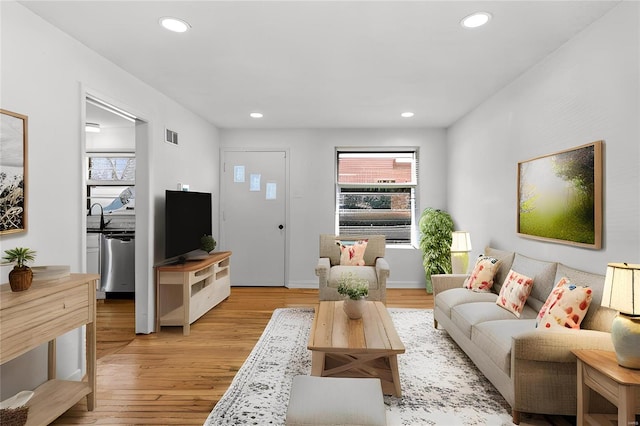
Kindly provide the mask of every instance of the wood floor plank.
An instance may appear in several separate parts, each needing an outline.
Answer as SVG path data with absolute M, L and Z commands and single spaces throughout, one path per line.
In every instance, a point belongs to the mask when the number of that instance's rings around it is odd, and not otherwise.
M 53 423 L 57 425 L 89 424 L 94 425 L 202 425 L 214 406 L 228 388 L 235 375 L 258 340 L 275 309 L 285 307 L 314 307 L 318 300 L 318 290 L 254 287 L 233 287 L 229 298 L 192 324 L 190 336 L 182 336 L 182 327 L 163 327 L 160 332 L 149 335 L 136 335 L 134 327 L 135 319 L 133 300 L 108 300 L 99 302 L 97 308 L 97 335 L 98 377 L 97 408 L 92 412 L 86 411 L 86 402 L 82 400 Z M 433 297 L 421 289 L 387 289 L 387 307 L 433 308 Z

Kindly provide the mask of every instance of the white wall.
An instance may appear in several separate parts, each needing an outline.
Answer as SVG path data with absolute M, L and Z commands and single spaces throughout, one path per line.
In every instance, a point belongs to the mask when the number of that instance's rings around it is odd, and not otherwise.
M 449 190 L 449 208 L 456 222 L 471 232 L 474 255 L 480 253 L 485 245 L 514 250 L 536 258 L 560 261 L 568 265 L 603 275 L 608 262 L 640 262 L 640 188 L 639 29 L 639 2 L 623 2 L 614 9 L 451 127 L 448 132 Z M 604 222 L 602 251 L 526 239 L 516 235 L 517 183 L 517 162 L 591 142 L 604 139 Z
M 136 256 L 142 258 L 143 266 L 136 276 L 138 283 L 149 298 L 146 308 L 153 308 L 153 261 L 162 257 L 162 251 L 155 248 L 156 222 L 160 221 L 165 189 L 173 189 L 178 181 L 193 183 L 194 189 L 214 191 L 218 186 L 218 133 L 216 128 L 50 25 L 17 3 L 10 1 L 1 1 L 0 34 L 1 71 L 0 76 L 0 108 L 28 115 L 28 232 L 0 237 L 0 250 L 25 245 L 37 251 L 36 265 L 69 264 L 73 271 L 84 271 L 84 231 L 85 209 L 81 199 L 83 172 L 82 168 L 84 96 L 86 90 L 139 116 L 148 123 L 140 133 L 144 135 L 143 144 L 137 144 L 138 171 L 136 208 L 138 221 Z M 23 389 L 32 389 L 46 379 L 46 351 L 42 347 L 2 367 L 0 374 L 1 389 L 0 401 Z M 58 340 L 58 378 L 79 378 L 82 373 L 83 334 L 77 329 Z M 181 145 L 176 148 L 165 143 L 162 138 L 165 126 L 180 132 Z M 1 267 L 0 282 L 6 282 L 10 267 Z M 142 321 L 147 324 L 152 322 L 152 309 Z
M 290 207 L 288 229 L 289 246 L 288 251 L 289 256 L 288 287 L 317 287 L 318 282 L 314 272 L 318 257 L 319 233 L 334 233 L 335 183 L 335 147 L 371 146 L 376 147 L 419 147 L 419 204 L 418 215 L 426 207 L 442 208 L 446 207 L 446 164 L 442 159 L 446 156 L 445 133 L 444 129 L 391 129 L 259 130 L 225 130 L 220 131 L 221 148 L 281 148 L 290 150 Z M 417 249 L 387 248 L 386 255 L 391 267 L 391 273 L 388 283 L 388 287 L 424 287 L 424 271 L 422 267 L 421 252 Z

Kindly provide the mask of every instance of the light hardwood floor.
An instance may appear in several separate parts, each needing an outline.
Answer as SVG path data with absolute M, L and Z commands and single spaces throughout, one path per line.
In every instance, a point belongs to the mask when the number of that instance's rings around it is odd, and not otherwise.
M 318 291 L 280 288 L 239 288 L 233 287 L 229 298 L 210 311 L 192 325 L 190 336 L 183 337 L 181 327 L 163 327 L 161 332 L 148 335 L 134 335 L 134 301 L 109 300 L 98 303 L 97 315 L 98 365 L 98 381 L 97 408 L 92 412 L 86 411 L 86 400 L 76 404 L 53 424 L 87 424 L 202 425 L 209 413 L 227 388 L 260 336 L 274 309 L 282 307 L 315 306 L 318 298 Z M 387 294 L 387 307 L 433 308 L 433 297 L 421 289 L 388 289 Z

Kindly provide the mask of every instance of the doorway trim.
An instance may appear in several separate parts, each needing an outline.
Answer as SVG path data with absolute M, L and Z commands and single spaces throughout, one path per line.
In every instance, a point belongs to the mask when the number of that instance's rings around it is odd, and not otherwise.
M 137 244 L 135 250 L 135 333 L 149 334 L 155 331 L 155 292 L 153 268 L 153 252 L 154 222 L 152 214 L 153 208 L 153 202 L 151 194 L 151 171 L 150 162 L 152 146 L 153 127 L 148 119 L 148 115 L 131 106 L 80 83 L 80 136 L 81 145 L 79 162 L 82 166 L 80 183 L 81 189 L 80 217 L 85 217 L 86 183 L 86 176 L 84 172 L 84 162 L 87 148 L 85 130 L 87 97 L 94 98 L 128 112 L 136 116 L 135 130 L 136 174 L 136 219 L 135 232 Z M 86 249 L 87 245 L 86 236 L 86 221 L 82 220 L 81 225 L 81 263 L 82 271 L 86 272 Z

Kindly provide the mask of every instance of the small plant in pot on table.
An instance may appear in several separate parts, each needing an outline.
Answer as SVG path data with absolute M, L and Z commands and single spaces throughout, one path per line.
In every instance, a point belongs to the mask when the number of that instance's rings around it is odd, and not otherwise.
M 25 263 L 35 260 L 35 252 L 27 248 L 18 247 L 10 250 L 5 250 L 5 255 L 2 259 L 10 263 L 15 263 L 13 270 L 9 274 L 9 280 L 12 291 L 17 292 L 27 290 L 31 285 L 33 278 L 33 272 Z
M 368 295 L 368 282 L 366 279 L 355 276 L 351 271 L 342 275 L 338 282 L 338 286 L 337 290 L 339 294 L 347 297 L 345 300 L 343 305 L 345 312 L 350 319 L 358 319 L 362 317 L 365 304 L 365 299 Z

